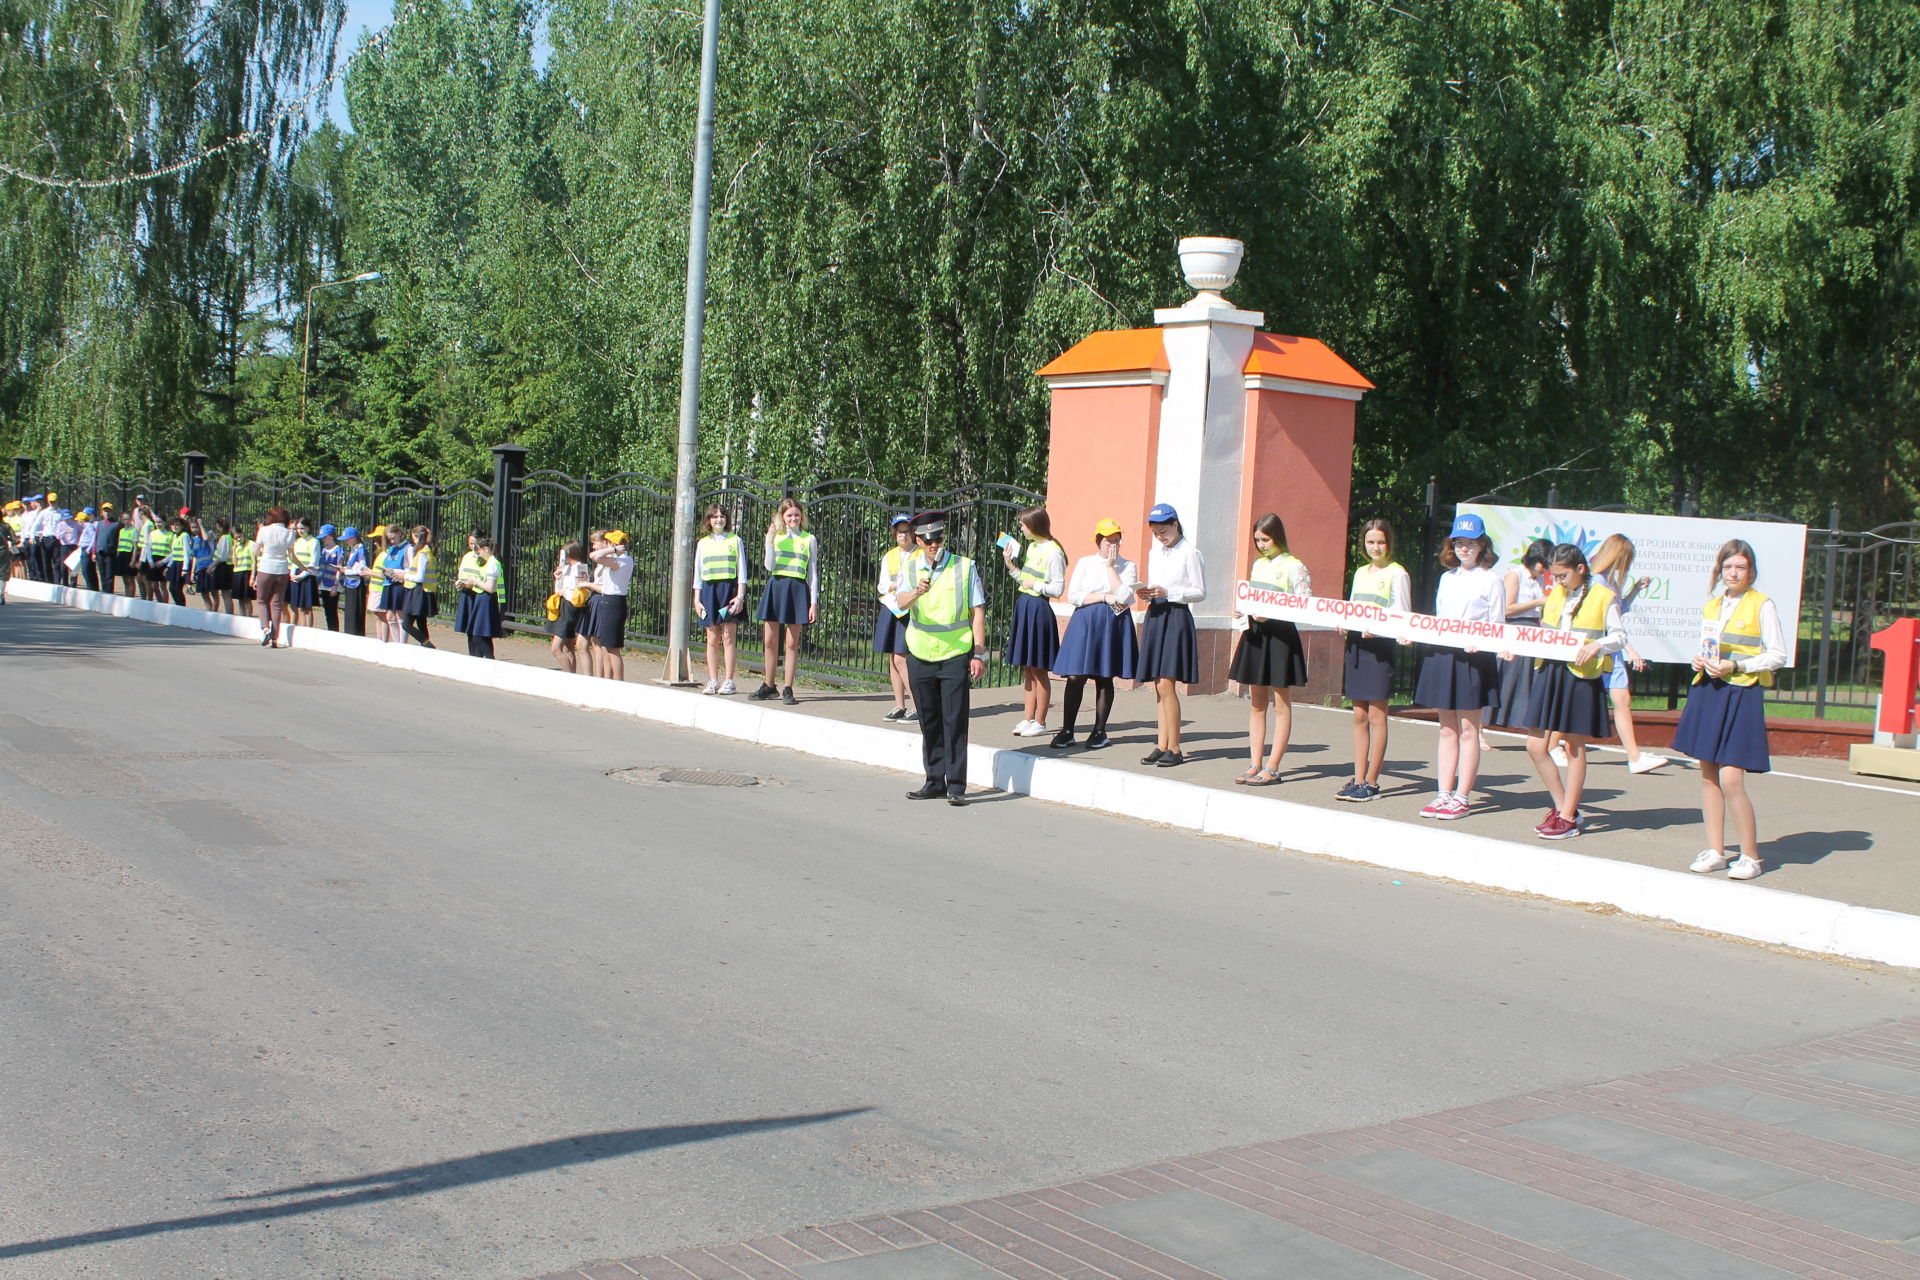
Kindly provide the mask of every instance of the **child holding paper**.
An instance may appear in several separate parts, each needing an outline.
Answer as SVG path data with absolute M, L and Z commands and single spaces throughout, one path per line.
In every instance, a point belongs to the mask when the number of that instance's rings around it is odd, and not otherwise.
M 1556 841 L 1581 834 L 1579 807 L 1587 769 L 1587 742 L 1612 735 L 1612 721 L 1604 678 L 1626 642 L 1617 596 L 1608 586 L 1596 580 L 1581 549 L 1569 543 L 1555 546 L 1551 559 L 1553 587 L 1542 600 L 1542 626 L 1549 630 L 1573 631 L 1584 641 L 1570 660 L 1534 658 L 1535 677 L 1526 749 L 1554 804 L 1534 830 L 1540 838 Z M 1565 776 L 1549 753 L 1549 737 L 1563 738 L 1567 759 Z
M 880 607 L 876 615 L 872 652 L 886 655 L 893 706 L 882 718 L 891 722 L 917 721 L 918 717 L 911 708 L 911 694 L 906 665 L 906 611 L 899 608 L 896 596 L 911 585 L 906 565 L 915 554 L 911 515 L 900 513 L 892 517 L 889 530 L 895 542 L 882 556 L 876 587 Z
M 1236 647 L 1228 677 L 1248 688 L 1250 704 L 1250 766 L 1233 781 L 1240 786 L 1271 786 L 1279 781 L 1281 764 L 1290 739 L 1291 707 L 1289 688 L 1307 684 L 1307 663 L 1296 623 L 1281 619 L 1250 617 Z M 1252 538 L 1255 554 L 1247 579 L 1256 586 L 1288 594 L 1311 595 L 1311 580 L 1305 564 L 1289 552 L 1283 523 L 1277 514 L 1267 513 L 1255 520 Z M 1275 732 L 1270 760 L 1265 752 L 1268 703 L 1274 706 Z
M 1494 654 L 1471 647 L 1461 649 L 1433 648 L 1422 660 L 1414 694 L 1415 704 L 1437 710 L 1440 730 L 1436 764 L 1438 795 L 1420 811 L 1420 816 L 1448 821 L 1467 817 L 1480 759 L 1479 731 L 1483 716 L 1498 705 L 1498 668 Z M 1439 556 L 1445 571 L 1436 591 L 1435 617 L 1503 624 L 1507 601 L 1503 583 L 1492 567 L 1492 545 L 1480 516 L 1468 513 L 1457 516 Z
M 1013 729 L 1014 736 L 1043 736 L 1051 699 L 1049 670 L 1059 649 L 1059 631 L 1051 603 L 1065 594 L 1067 562 L 1065 551 L 1051 533 L 1049 515 L 1044 507 L 1036 506 L 1019 512 L 1018 522 L 1029 543 L 1023 559 L 1016 564 L 1013 539 L 1004 537 L 999 541 L 1006 568 L 1019 585 L 1005 657 L 1007 662 L 1023 669 L 1023 718 Z
M 1336 799 L 1349 802 L 1368 802 L 1380 795 L 1379 781 L 1388 739 L 1388 711 L 1395 679 L 1395 641 L 1390 637 L 1349 630 L 1344 643 L 1343 682 L 1345 696 L 1353 703 L 1354 779 L 1337 793 Z M 1362 545 L 1369 562 L 1355 571 L 1349 600 L 1400 613 L 1410 611 L 1410 574 L 1393 559 L 1391 524 L 1383 519 L 1368 520 L 1362 528 Z

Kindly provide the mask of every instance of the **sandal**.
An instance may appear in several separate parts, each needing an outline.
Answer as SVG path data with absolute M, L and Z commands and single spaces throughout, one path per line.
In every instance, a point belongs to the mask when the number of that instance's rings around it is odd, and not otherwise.
M 1278 773 L 1264 769 L 1259 770 L 1247 781 L 1246 785 L 1260 787 L 1275 785 L 1280 780 Z
M 1262 770 L 1256 768 L 1249 768 L 1231 780 L 1236 785 L 1249 785 L 1256 779 Z

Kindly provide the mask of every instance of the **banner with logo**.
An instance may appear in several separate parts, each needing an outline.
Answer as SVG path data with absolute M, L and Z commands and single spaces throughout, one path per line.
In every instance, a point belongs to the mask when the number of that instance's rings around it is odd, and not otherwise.
M 1392 611 L 1371 604 L 1277 591 L 1240 579 L 1235 588 L 1235 609 L 1243 615 L 1287 620 L 1303 626 L 1347 630 L 1453 648 L 1566 660 L 1571 659 L 1585 641 L 1576 634 L 1534 626 L 1469 621 L 1410 612 Z
M 1652 662 L 1687 663 L 1700 649 L 1702 604 L 1719 589 L 1712 573 L 1715 554 L 1729 539 L 1742 539 L 1754 546 L 1758 588 L 1776 601 L 1790 665 L 1796 657 L 1806 538 L 1806 525 L 1462 503 L 1457 513 L 1479 515 L 1484 521 L 1502 572 L 1519 565 L 1528 544 L 1536 538 L 1576 545 L 1591 559 L 1607 536 L 1618 533 L 1632 540 L 1636 552 L 1626 586 L 1643 577 L 1650 580 L 1623 617 L 1630 643 L 1641 656 Z

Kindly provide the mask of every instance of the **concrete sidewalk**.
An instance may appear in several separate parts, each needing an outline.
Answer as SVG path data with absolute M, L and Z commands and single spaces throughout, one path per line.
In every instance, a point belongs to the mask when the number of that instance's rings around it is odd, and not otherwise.
M 1183 699 L 1187 763 L 1169 771 L 1137 763 L 1154 739 L 1154 708 L 1151 690 L 1128 691 L 1122 684 L 1108 730 L 1116 745 L 1093 753 L 1079 746 L 1056 751 L 1043 739 L 1011 736 L 1022 710 L 1018 688 L 975 691 L 971 742 L 1040 759 L 1064 759 L 1134 774 L 1408 824 L 1420 833 L 1439 828 L 1681 872 L 1703 846 L 1697 769 L 1684 756 L 1649 774 L 1631 775 L 1619 749 L 1599 749 L 1590 770 L 1582 812 L 1592 815 L 1585 835 L 1562 843 L 1540 841 L 1531 831 L 1549 803 L 1518 735 L 1491 731 L 1471 817 L 1439 825 L 1416 815 L 1432 797 L 1436 726 L 1416 719 L 1393 718 L 1381 797 L 1362 806 L 1339 802 L 1333 796 L 1352 776 L 1351 714 L 1340 708 L 1297 706 L 1281 784 L 1249 791 L 1230 781 L 1248 765 L 1248 703 L 1224 694 Z M 1920 822 L 1920 785 L 1854 777 L 1839 761 L 1775 757 L 1775 773 L 1751 780 L 1769 869 L 1760 882 L 1771 888 L 1920 915 L 1920 839 L 1899 836 Z M 891 695 L 801 686 L 795 713 L 875 726 L 918 739 L 917 726 L 882 722 Z M 538 642 L 516 636 L 497 645 L 502 659 L 551 667 L 553 659 Z M 658 682 L 665 668 L 659 656 L 634 651 L 626 662 L 629 682 Z M 1078 725 L 1082 742 L 1092 717 L 1091 688 Z M 1060 687 L 1057 683 L 1049 731 L 1061 726 Z M 742 701 L 759 681 L 747 675 L 733 701 Z

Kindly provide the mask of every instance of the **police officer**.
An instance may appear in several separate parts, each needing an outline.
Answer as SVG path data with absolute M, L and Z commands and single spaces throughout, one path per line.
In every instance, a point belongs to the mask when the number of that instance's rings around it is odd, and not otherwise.
M 912 520 L 917 550 L 902 574 L 910 586 L 896 594 L 897 603 L 908 610 L 906 643 L 908 675 L 923 741 L 924 784 L 907 798 L 921 800 L 945 797 L 950 805 L 965 805 L 970 685 L 982 675 L 985 640 L 985 592 L 973 561 L 947 550 L 945 512 L 923 512 Z

